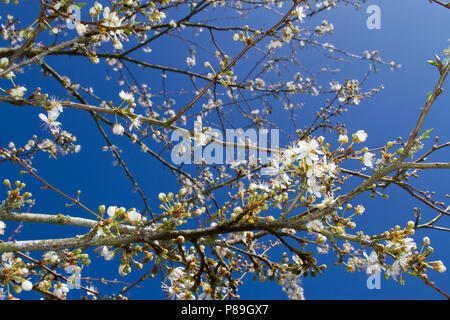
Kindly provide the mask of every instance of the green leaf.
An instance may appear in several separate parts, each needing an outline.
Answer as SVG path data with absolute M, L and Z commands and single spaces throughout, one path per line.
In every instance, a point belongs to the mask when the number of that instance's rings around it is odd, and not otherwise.
M 428 134 L 435 129 L 433 128 L 431 129 L 430 129 L 426 131 L 421 135 L 421 139 L 428 138 L 430 138 Z
M 438 67 L 438 65 L 436 61 L 432 60 L 428 60 L 428 62 L 427 60 L 428 64 Z

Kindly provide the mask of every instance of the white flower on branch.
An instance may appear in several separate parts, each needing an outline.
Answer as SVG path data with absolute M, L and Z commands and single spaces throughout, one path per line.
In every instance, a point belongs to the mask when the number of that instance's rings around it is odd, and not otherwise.
M 181 278 L 184 277 L 184 271 L 182 267 L 176 267 L 178 268 L 174 268 L 168 275 L 169 280 L 172 282 L 177 281 Z
M 100 253 L 103 258 L 107 261 L 109 261 L 113 259 L 115 255 L 115 252 L 111 250 L 106 246 L 102 246 L 104 247 L 101 247 L 101 251 Z
M 17 86 L 13 88 L 6 91 L 9 95 L 15 98 L 22 98 L 27 90 L 24 86 Z
M 343 135 L 341 134 L 338 139 L 338 142 L 341 144 L 345 144 L 349 142 L 348 136 L 345 134 Z
M 21 288 L 25 291 L 31 291 L 33 287 L 33 285 L 31 281 L 27 280 L 26 280 L 21 283 Z
M 303 300 L 305 299 L 304 294 L 304 290 L 300 285 L 300 276 L 294 274 L 289 271 L 285 276 L 285 277 L 282 283 L 283 291 L 287 294 L 290 299 L 295 300 Z
M 58 282 L 59 283 L 54 284 L 54 288 L 53 293 L 55 295 L 59 298 L 61 299 L 65 299 L 66 297 L 66 295 L 69 291 L 67 284 Z
M 51 263 L 57 263 L 60 259 L 58 255 L 55 251 L 49 251 L 43 254 L 43 258 L 45 261 L 49 261 Z
M 314 178 L 310 178 L 307 182 L 307 191 L 311 194 L 317 197 L 321 197 L 322 195 L 322 186 L 323 185 L 319 184 L 318 180 Z
M 315 162 L 319 160 L 318 154 L 323 154 L 323 152 L 319 150 L 318 151 L 319 146 L 318 142 L 315 140 L 311 140 L 309 141 L 299 141 L 297 147 L 298 148 L 294 148 L 294 150 L 298 155 L 298 160 L 304 159 L 304 160 L 308 166 L 312 166 L 314 161 Z
M 353 142 L 361 143 L 365 141 L 366 141 L 367 137 L 368 137 L 367 133 L 363 130 L 358 130 L 354 135 L 353 133 L 352 139 L 353 137 Z
M 87 31 L 87 26 L 83 24 L 76 21 L 74 22 L 75 28 L 77 32 L 80 36 L 85 34 Z
M 374 251 L 373 250 L 369 257 L 364 251 L 363 253 L 366 259 L 366 270 L 367 274 L 374 274 L 381 271 L 385 269 L 379 262 L 377 253 Z
M 304 13 L 305 9 L 303 6 L 300 5 L 296 7 L 296 8 L 293 12 L 296 17 L 297 15 L 298 20 L 301 22 L 303 22 L 303 19 L 307 16 L 305 12 Z
M 271 42 L 266 46 L 269 50 L 277 48 L 281 48 L 283 45 L 283 43 L 281 41 L 277 40 L 271 40 Z
M 129 104 L 133 104 L 135 101 L 133 94 L 129 92 L 125 92 L 124 90 L 121 90 L 119 93 L 120 98 L 124 101 L 128 102 Z
M 96 16 L 101 14 L 103 8 L 102 4 L 101 4 L 96 1 L 95 0 L 94 6 L 90 8 L 89 13 L 92 18 L 94 18 Z
M 324 227 L 321 221 L 317 219 L 316 219 L 307 223 L 306 226 L 307 230 L 311 232 L 319 232 L 323 230 L 324 228 Z
M 113 133 L 116 135 L 123 135 L 123 134 L 125 130 L 122 125 L 116 123 L 113 127 Z
M 140 115 L 138 115 L 138 116 L 134 118 L 131 122 L 130 126 L 129 127 L 129 131 L 132 131 L 135 127 L 137 130 L 140 129 L 142 123 L 140 119 L 143 117 Z
M 139 213 L 135 210 L 131 210 L 127 213 L 127 217 L 128 221 L 132 224 L 136 224 L 140 222 L 142 218 L 141 214 Z
M 369 152 L 365 152 L 363 156 L 363 161 L 364 165 L 368 167 L 373 168 L 373 164 L 374 160 L 373 161 L 374 154 Z
M 48 116 L 45 116 L 47 115 L 41 113 L 39 114 L 39 118 L 45 123 L 45 127 L 50 129 L 52 132 L 56 130 L 58 130 L 61 125 L 61 123 L 55 120 L 59 117 L 59 112 L 57 108 L 52 108 L 52 109 L 48 111 Z
M 192 57 L 187 57 L 186 60 L 187 65 L 191 67 L 191 66 L 195 66 L 196 64 L 196 60 L 195 56 L 190 56 Z
M 281 180 L 280 182 L 282 181 L 287 184 L 290 184 L 290 180 L 288 175 L 287 175 L 282 167 L 280 167 L 278 160 L 274 159 L 272 159 L 271 162 L 271 166 L 269 166 L 266 170 L 266 174 L 272 176 L 276 176 L 276 178 Z

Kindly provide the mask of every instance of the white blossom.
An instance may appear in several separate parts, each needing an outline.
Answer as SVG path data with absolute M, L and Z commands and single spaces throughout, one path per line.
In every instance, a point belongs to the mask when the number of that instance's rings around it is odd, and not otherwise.
M 368 137 L 367 133 L 363 130 L 359 130 L 351 137 L 353 137 L 353 141 L 359 143 L 364 142 L 367 138 Z
M 142 121 L 140 119 L 143 117 L 140 115 L 137 116 L 137 117 L 133 119 L 129 127 L 129 131 L 132 131 L 135 127 L 137 130 L 141 127 Z
M 127 215 L 128 221 L 132 224 L 138 223 L 142 218 L 141 214 L 139 213 L 135 210 L 132 210 L 127 213 Z
M 102 246 L 104 247 L 101 247 L 101 251 L 100 253 L 103 258 L 107 261 L 109 261 L 113 259 L 115 255 L 115 252 L 111 250 L 106 246 Z
M 2 221 L 0 221 L 0 235 L 4 235 L 4 229 L 6 228 L 6 224 Z
M 318 161 L 319 159 L 318 154 L 323 154 L 323 152 L 319 150 L 318 151 L 319 146 L 318 142 L 315 140 L 310 140 L 309 142 L 303 141 L 299 141 L 297 148 L 294 148 L 294 150 L 298 155 L 298 159 L 304 159 L 307 165 L 312 166 L 314 161 Z
M 341 145 L 342 144 L 348 143 L 349 140 L 347 135 L 343 134 L 345 135 L 340 135 L 338 139 L 338 141 Z
M 176 267 L 178 268 L 174 268 L 168 275 L 168 277 L 172 282 L 177 281 L 184 276 L 184 271 L 182 267 Z
M 33 287 L 33 285 L 31 281 L 27 280 L 26 280 L 21 283 L 21 288 L 25 291 L 31 291 Z
M 374 154 L 369 152 L 365 152 L 363 156 L 363 161 L 364 165 L 368 167 L 373 168 L 373 161 Z
M 107 210 L 107 213 L 109 217 L 113 217 L 117 211 L 117 206 L 109 206 Z
M 27 90 L 24 86 L 17 86 L 13 88 L 8 90 L 7 93 L 11 96 L 15 98 L 22 98 Z
M 116 123 L 113 127 L 113 133 L 116 135 L 123 135 L 124 131 L 124 129 L 122 125 Z
M 310 221 L 306 224 L 306 226 L 307 230 L 311 232 L 313 231 L 318 232 L 322 231 L 324 227 L 321 221 L 317 219 L 314 220 Z
M 367 263 L 366 270 L 367 274 L 374 274 L 381 271 L 385 269 L 379 262 L 377 253 L 374 251 L 373 250 L 369 257 L 364 251 L 363 253 L 366 258 L 367 261 L 365 262 Z
M 133 104 L 135 101 L 133 94 L 129 92 L 125 92 L 124 90 L 121 90 L 119 93 L 120 98 L 125 101 L 126 101 L 131 104 Z

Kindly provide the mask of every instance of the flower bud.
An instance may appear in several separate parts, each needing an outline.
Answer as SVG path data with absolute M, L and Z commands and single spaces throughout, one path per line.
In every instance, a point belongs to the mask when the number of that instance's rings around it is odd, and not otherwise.
M 239 207 L 234 208 L 233 213 L 238 214 L 242 213 L 242 208 L 238 206 Z
M 6 187 L 11 188 L 11 184 L 9 179 L 4 179 L 3 183 Z
M 142 260 L 142 263 L 146 264 L 147 263 L 153 260 L 153 254 L 151 252 L 145 251 L 144 254 L 144 256 Z
M 435 261 L 433 265 L 433 269 L 441 273 L 445 272 L 446 271 L 446 267 L 445 266 L 441 260 L 437 261 Z
M 135 266 L 137 270 L 142 270 L 143 266 L 143 264 L 138 262 L 135 262 Z
M 406 227 L 406 229 L 410 229 L 414 228 L 415 224 L 413 221 L 408 221 Z
M 323 144 L 325 140 L 326 139 L 322 136 L 319 136 L 318 138 L 318 142 L 321 144 Z
M 357 206 L 355 210 L 355 213 L 359 215 L 362 215 L 363 214 L 365 210 L 364 206 L 360 204 L 360 205 Z
M 109 206 L 107 210 L 107 213 L 109 217 L 114 217 L 116 213 L 117 209 L 117 206 Z
M 166 194 L 164 193 L 159 193 L 158 198 L 160 201 L 165 202 L 166 202 Z
M 355 271 L 355 265 L 351 264 L 347 266 L 347 271 L 351 273 Z
M 185 195 L 186 195 L 187 191 L 186 188 L 181 188 L 179 191 L 178 195 L 181 197 Z
M 131 268 L 127 265 L 120 264 L 118 272 L 121 276 L 125 276 L 131 272 Z
M 9 59 L 5 57 L 4 57 L 0 59 L 0 67 L 6 67 L 9 63 Z
M 181 245 L 182 244 L 185 242 L 185 238 L 184 237 L 180 235 L 181 236 L 178 236 L 175 240 L 176 243 Z
M 318 266 L 319 270 L 322 270 L 320 271 L 327 269 L 327 265 L 325 264 L 321 264 L 323 265 Z
M 21 287 L 24 291 L 31 291 L 33 287 L 33 285 L 31 281 L 27 280 L 26 280 L 22 282 Z
M 340 135 L 338 139 L 338 141 L 341 145 L 342 144 L 348 143 L 349 140 L 347 135 Z

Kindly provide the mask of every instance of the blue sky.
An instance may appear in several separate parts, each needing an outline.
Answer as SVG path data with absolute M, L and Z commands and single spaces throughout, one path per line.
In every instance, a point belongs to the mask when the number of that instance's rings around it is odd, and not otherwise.
M 327 38 L 336 46 L 361 55 L 364 50 L 379 50 L 381 56 L 401 64 L 402 68 L 394 71 L 384 68 L 369 79 L 368 86 L 384 85 L 385 89 L 370 99 L 351 109 L 342 119 L 351 133 L 363 128 L 369 135 L 368 146 L 379 146 L 400 136 L 406 138 L 418 117 L 420 107 L 424 104 L 427 92 L 431 91 L 438 78 L 438 70 L 425 63 L 448 46 L 450 23 L 448 10 L 423 0 L 405 1 L 367 1 L 360 12 L 349 6 L 328 12 L 320 17 L 334 23 L 335 34 Z M 142 208 L 142 201 L 132 189 L 121 168 L 112 166 L 112 157 L 100 149 L 105 143 L 89 115 L 79 111 L 66 109 L 60 118 L 65 127 L 77 137 L 83 152 L 55 160 L 47 158 L 46 154 L 37 155 L 34 164 L 40 175 L 68 194 L 75 195 L 78 190 L 82 190 L 82 202 L 92 209 L 101 204 Z M 367 275 L 361 272 L 349 273 L 342 267 L 332 266 L 336 259 L 331 252 L 327 255 L 317 255 L 319 262 L 328 264 L 328 270 L 314 279 L 305 278 L 303 282 L 306 299 L 442 299 L 441 295 L 418 279 L 406 277 L 406 286 L 391 280 L 381 279 L 381 290 L 369 290 L 366 286 Z M 358 203 L 364 203 L 367 212 L 357 221 L 359 227 L 370 233 L 379 233 L 396 224 L 404 226 L 407 220 L 414 220 L 412 208 L 420 205 L 401 190 L 392 187 L 389 200 L 373 200 L 364 195 L 358 198 Z M 170 173 L 148 157 L 144 159 L 136 146 L 126 146 L 126 138 L 114 137 L 114 143 L 123 148 L 123 155 L 131 171 L 135 172 L 142 190 L 150 196 L 155 208 L 157 193 L 177 190 L 174 180 L 167 178 Z M 37 108 L 26 106 L 19 108 L 1 103 L 3 117 L 0 143 L 3 147 L 11 140 L 21 146 L 34 134 L 43 134 Z M 46 60 L 62 74 L 68 74 L 75 81 L 94 86 L 99 94 L 119 101 L 116 92 L 110 88 L 116 84 L 113 80 L 107 81 L 100 74 L 104 68 L 100 65 L 93 65 L 84 58 L 69 58 L 51 57 Z M 40 183 L 30 177 L 19 176 L 17 168 L 8 163 L 0 163 L 0 178 L 20 179 L 26 183 L 37 202 L 32 212 L 61 213 L 87 217 L 80 208 L 64 208 L 66 201 L 51 191 L 39 189 Z M 438 135 L 442 143 L 450 139 L 448 125 L 450 96 L 445 90 L 431 110 L 423 129 L 435 128 L 431 136 Z M 170 63 L 184 64 L 189 45 L 181 49 L 180 43 L 155 42 L 149 55 L 152 63 L 166 65 Z M 277 284 L 252 282 L 249 277 L 240 290 L 241 299 L 286 299 L 286 295 Z M 124 279 L 117 274 L 118 260 L 107 262 L 94 259 L 92 264 L 83 275 L 131 282 L 139 277 L 139 272 Z M 85 230 L 74 228 L 70 230 L 42 225 L 26 225 L 16 239 L 44 238 L 50 234 L 54 237 L 65 237 Z M 426 172 L 414 185 L 435 190 L 438 198 L 443 200 L 449 186 L 450 172 Z M 36 81 L 46 91 L 63 98 L 65 93 L 54 80 L 43 80 L 38 68 L 34 67 L 17 77 L 17 82 L 31 88 Z M 435 251 L 433 259 L 449 264 L 448 234 L 432 231 L 428 233 Z M 140 299 L 162 299 L 159 277 L 146 282 L 146 288 L 136 288 L 130 297 Z M 376 3 L 381 9 L 381 30 L 366 29 L 366 7 Z M 429 278 L 445 291 L 450 291 L 450 279 L 448 275 L 430 271 Z M 273 15 L 261 12 L 250 16 L 249 25 L 253 22 L 259 25 L 263 20 L 267 27 L 275 22 Z M 156 88 L 160 86 L 161 78 L 155 71 L 141 74 L 139 79 Z M 339 77 L 360 76 L 365 69 L 359 64 L 345 66 L 346 72 Z M 450 155 L 449 150 L 442 150 L 428 160 L 445 161 Z M 187 85 L 170 74 L 171 85 L 178 88 Z M 1 4 L 0 17 L 7 7 L 17 16 L 17 9 Z M 178 108 L 189 101 L 190 95 L 177 101 Z M 422 206 L 424 218 L 431 218 L 434 214 Z M 419 243 L 425 234 L 420 230 L 413 238 Z M 238 52 L 230 43 L 230 57 Z M 203 66 L 200 52 L 197 60 L 200 70 Z M 13 230 L 14 223 L 8 223 L 7 234 Z M 26 10 L 25 16 L 30 19 L 31 10 Z M 75 289 L 70 297 L 78 295 Z M 26 6 L 34 6 L 27 2 Z

